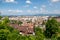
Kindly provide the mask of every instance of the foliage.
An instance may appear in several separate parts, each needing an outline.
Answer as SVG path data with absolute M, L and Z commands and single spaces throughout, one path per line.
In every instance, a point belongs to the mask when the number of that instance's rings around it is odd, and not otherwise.
M 18 22 L 15 20 L 10 20 L 10 23 L 14 24 Z
M 8 34 L 10 33 L 9 30 L 5 29 L 1 29 L 0 32 L 0 40 L 6 40 Z
M 8 17 L 6 17 L 1 21 L 0 22 L 0 40 L 44 40 L 45 38 L 45 37 L 49 40 L 49 38 L 52 40 L 57 40 L 55 39 L 60 40 L 60 37 L 57 37 L 57 33 L 59 32 L 60 33 L 59 25 L 57 21 L 53 18 L 52 19 L 47 21 L 46 26 L 46 30 L 44 32 L 39 28 L 41 27 L 36 27 L 34 28 L 35 32 L 35 35 L 30 35 L 26 36 L 28 35 L 23 35 L 23 36 L 18 33 L 20 32 L 16 29 L 15 29 L 8 25 L 10 21 L 9 21 Z M 18 24 L 22 24 L 22 22 L 20 20 Z M 44 25 L 44 22 L 43 23 Z
M 2 20 L 2 24 L 6 24 L 10 22 L 9 18 L 7 17 L 6 17 Z
M 57 40 L 60 40 L 60 37 L 58 37 Z
M 38 27 L 36 27 L 35 30 L 36 40 L 44 40 L 44 36 L 42 30 Z
M 25 35 L 23 36 L 19 34 L 19 31 L 13 28 L 7 24 L 8 22 L 8 20 L 4 19 L 3 21 L 2 19 L 3 23 L 1 21 L 0 27 L 0 40 L 43 40 L 44 38 L 43 34 L 40 28 L 36 27 L 38 28 L 35 28 L 35 31 L 36 35 L 28 35 L 30 36 Z
M 45 32 L 44 32 L 46 37 L 49 38 L 50 38 L 54 35 L 57 34 L 59 26 L 57 21 L 53 18 L 49 20 L 48 20 L 46 24 L 46 28 Z
M 20 21 L 18 21 L 18 25 L 19 23 L 20 25 L 24 23 Z
M 0 40 L 10 40 L 11 37 L 11 40 L 14 38 L 14 39 L 15 40 L 15 39 L 17 36 L 18 33 L 19 35 L 19 31 L 13 28 L 6 23 L 9 23 L 9 21 L 8 17 L 6 17 L 1 21 L 0 22 L 1 22 L 0 25 Z
M 2 17 L 3 16 L 0 16 L 0 21 Z

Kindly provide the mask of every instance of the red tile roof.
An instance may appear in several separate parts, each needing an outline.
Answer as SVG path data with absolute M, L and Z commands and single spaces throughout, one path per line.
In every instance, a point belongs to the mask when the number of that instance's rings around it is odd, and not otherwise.
M 32 34 L 34 31 L 34 26 L 32 25 L 25 26 L 27 25 L 23 26 L 19 26 L 18 24 L 10 24 L 12 27 L 17 29 L 21 32 L 25 34 Z

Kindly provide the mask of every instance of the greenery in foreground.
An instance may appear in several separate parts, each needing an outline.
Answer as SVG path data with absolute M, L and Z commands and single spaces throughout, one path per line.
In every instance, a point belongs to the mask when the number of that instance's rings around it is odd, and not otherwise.
M 60 30 L 59 25 L 60 25 L 53 17 L 52 19 L 47 21 L 46 24 L 46 30 L 44 31 L 41 30 L 40 27 L 35 27 L 35 35 L 28 35 L 30 36 L 25 35 L 23 36 L 19 34 L 19 31 L 13 28 L 8 25 L 9 24 L 9 20 L 8 17 L 4 17 L 6 18 L 1 21 L 0 22 L 0 40 L 45 40 L 43 39 L 47 40 L 51 39 L 52 40 L 60 40 Z M 0 17 L 0 19 L 1 19 L 1 18 Z

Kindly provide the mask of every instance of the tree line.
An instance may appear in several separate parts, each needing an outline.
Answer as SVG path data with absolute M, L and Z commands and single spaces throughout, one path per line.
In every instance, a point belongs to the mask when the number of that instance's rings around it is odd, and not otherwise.
M 29 35 L 27 36 L 27 35 L 22 36 L 21 34 L 19 34 L 19 31 L 17 29 L 14 29 L 13 27 L 9 26 L 9 22 L 10 22 L 9 18 L 7 17 L 4 18 L 4 19 L 1 20 L 2 17 L 0 17 L 0 40 L 60 40 L 60 28 L 59 27 L 60 27 L 60 23 L 55 20 L 54 18 L 50 19 L 45 23 L 46 30 L 44 30 L 44 31 L 43 30 L 42 31 L 40 27 L 35 27 L 34 29 L 35 29 L 35 35 Z M 19 24 L 21 24 L 19 23 Z M 22 22 L 21 22 L 22 23 Z M 43 31 L 43 32 L 42 32 Z

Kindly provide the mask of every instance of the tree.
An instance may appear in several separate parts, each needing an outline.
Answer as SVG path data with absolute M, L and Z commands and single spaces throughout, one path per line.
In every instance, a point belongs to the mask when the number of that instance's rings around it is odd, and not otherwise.
M 3 16 L 0 16 L 0 20 L 2 17 Z
M 5 17 L 2 22 L 2 24 L 6 24 L 10 22 L 9 18 L 7 17 Z
M 18 20 L 18 24 L 20 25 L 24 22 L 19 21 Z
M 46 37 L 47 38 L 51 38 L 51 37 L 56 35 L 58 31 L 59 26 L 57 21 L 53 18 L 49 20 L 48 20 L 46 24 L 46 31 L 45 29 L 44 33 Z
M 60 40 L 60 37 L 58 37 L 57 40 Z
M 7 40 L 7 35 L 11 32 L 9 30 L 5 29 L 1 29 L 0 32 L 0 40 Z
M 0 40 L 15 40 L 19 34 L 19 31 L 13 28 L 6 23 L 10 23 L 9 22 L 8 16 L 7 18 L 4 18 L 0 24 Z
M 44 36 L 42 30 L 38 27 L 36 27 L 35 30 L 35 34 L 36 40 L 44 40 L 45 37 Z

